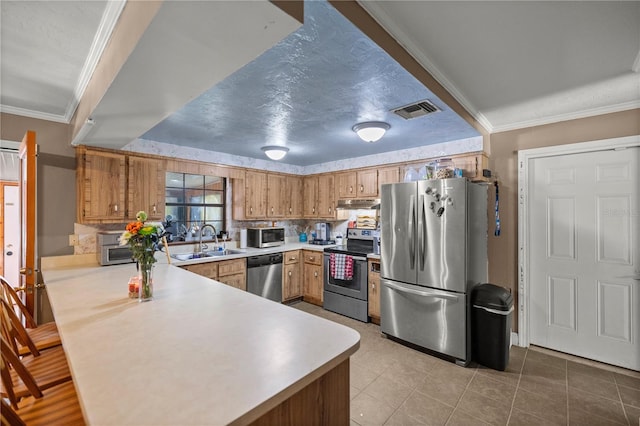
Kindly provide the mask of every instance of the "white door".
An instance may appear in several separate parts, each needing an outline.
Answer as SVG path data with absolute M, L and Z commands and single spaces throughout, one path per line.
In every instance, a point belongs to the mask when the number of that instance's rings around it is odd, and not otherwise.
M 20 211 L 19 186 L 10 186 L 6 185 L 4 188 L 4 246 L 3 254 L 4 258 L 4 275 L 6 280 L 15 287 L 19 287 L 19 272 L 20 256 L 21 252 L 20 247 Z
M 591 152 L 533 159 L 530 164 L 528 177 L 530 232 L 530 342 L 537 345 L 640 371 L 640 303 L 639 196 L 640 188 L 638 171 L 640 148 L 636 148 Z

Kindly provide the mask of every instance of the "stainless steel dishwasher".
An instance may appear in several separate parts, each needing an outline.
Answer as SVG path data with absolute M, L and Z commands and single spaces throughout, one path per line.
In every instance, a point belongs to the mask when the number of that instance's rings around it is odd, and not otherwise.
M 247 258 L 247 291 L 252 293 L 280 303 L 282 302 L 282 273 L 283 253 L 274 253 L 274 254 L 251 256 Z

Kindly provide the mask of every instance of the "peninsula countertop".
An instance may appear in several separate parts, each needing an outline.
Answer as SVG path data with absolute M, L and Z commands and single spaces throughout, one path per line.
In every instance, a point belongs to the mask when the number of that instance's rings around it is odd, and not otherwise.
M 143 304 L 127 297 L 128 278 L 136 273 L 135 265 L 104 266 L 75 266 L 43 269 L 43 275 L 85 418 L 90 425 L 213 424 L 246 423 L 253 421 L 350 357 L 359 348 L 360 335 L 352 329 L 239 290 L 170 265 L 158 263 L 154 269 L 154 300 Z

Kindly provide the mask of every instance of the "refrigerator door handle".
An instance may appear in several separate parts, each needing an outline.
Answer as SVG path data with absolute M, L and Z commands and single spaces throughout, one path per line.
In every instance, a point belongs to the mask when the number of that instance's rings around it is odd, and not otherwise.
M 419 243 L 420 251 L 419 249 L 420 263 L 420 270 L 424 270 L 426 257 L 427 228 L 426 217 L 426 201 L 424 195 L 420 196 L 418 228 L 419 236 Z
M 401 286 L 388 282 L 384 282 L 384 285 L 390 288 L 401 292 L 408 293 L 421 296 L 428 297 L 438 298 L 450 300 L 458 300 L 459 296 L 440 293 L 426 292 L 412 289 Z
M 416 218 L 415 211 L 415 204 L 416 198 L 414 194 L 410 198 L 410 204 L 409 209 L 410 213 L 408 226 L 409 228 L 409 242 L 410 264 L 410 268 L 413 269 L 415 268 L 415 242 L 414 238 L 415 238 L 413 229 L 414 227 L 414 223 Z

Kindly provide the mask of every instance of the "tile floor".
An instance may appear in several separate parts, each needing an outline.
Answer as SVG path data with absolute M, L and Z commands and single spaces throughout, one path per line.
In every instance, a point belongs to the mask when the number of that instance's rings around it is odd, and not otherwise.
M 640 373 L 611 367 L 534 348 L 511 347 L 509 366 L 504 373 L 473 364 L 465 368 L 405 347 L 382 336 L 378 325 L 366 324 L 331 312 L 307 303 L 301 302 L 292 306 L 310 313 L 349 326 L 361 334 L 360 349 L 351 357 L 351 425 L 623 425 L 640 426 Z

